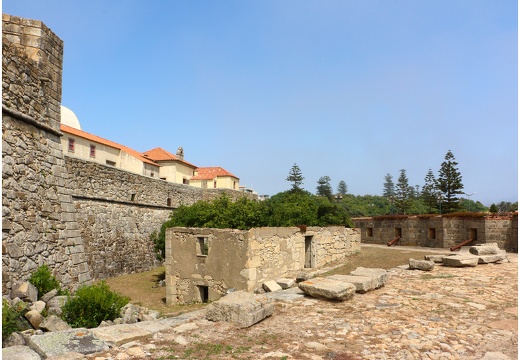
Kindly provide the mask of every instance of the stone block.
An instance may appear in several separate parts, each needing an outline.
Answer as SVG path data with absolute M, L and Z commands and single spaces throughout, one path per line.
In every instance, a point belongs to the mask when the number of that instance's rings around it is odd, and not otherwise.
M 50 315 L 41 322 L 40 327 L 43 331 L 50 331 L 54 332 L 57 331 L 70 330 L 72 329 L 70 325 L 69 325 L 64 321 L 62 319 L 55 315 Z
M 310 279 L 310 275 L 307 273 L 305 273 L 301 272 L 303 273 L 298 273 L 296 277 L 296 282 L 298 283 Z
M 479 260 L 478 256 L 467 254 L 469 255 L 463 254 L 465 255 L 444 256 L 443 261 L 444 266 L 457 267 L 472 267 L 477 266 Z
M 2 359 L 9 360 L 40 360 L 41 358 L 39 354 L 27 346 L 19 345 L 8 347 L 2 349 Z
M 448 256 L 451 254 L 432 254 L 430 255 L 425 255 L 424 258 L 425 260 L 432 261 L 436 263 L 443 263 L 442 258 L 446 256 Z
M 283 278 L 277 280 L 276 279 L 276 283 L 284 290 L 291 288 L 295 283 L 295 282 L 293 279 Z
M 414 270 L 428 271 L 432 271 L 434 269 L 435 263 L 434 261 L 416 259 L 410 258 L 409 261 L 409 269 Z
M 278 285 L 276 281 L 272 280 L 269 281 L 267 281 L 262 284 L 262 288 L 267 292 L 271 292 L 280 291 L 282 290 L 282 286 Z
M 39 329 L 40 325 L 44 319 L 42 315 L 36 310 L 29 310 L 24 316 L 35 329 Z
M 388 273 L 386 270 L 379 268 L 369 268 L 359 267 L 352 271 L 351 271 L 350 275 L 360 276 L 364 276 L 373 277 L 377 278 L 378 283 L 376 287 L 377 288 L 379 288 L 385 285 L 385 284 L 388 279 Z
M 469 247 L 469 251 L 470 253 L 476 255 L 494 255 L 499 254 L 500 250 L 497 243 L 489 243 L 485 244 L 481 244 Z
M 481 264 L 493 263 L 502 261 L 507 260 L 506 252 L 502 250 L 500 250 L 502 253 L 491 255 L 478 255 L 478 263 Z
M 120 345 L 131 341 L 144 340 L 152 336 L 152 334 L 148 331 L 140 327 L 136 324 L 121 324 L 113 326 L 95 328 L 90 330 L 95 337 L 106 342 L 116 346 L 120 346 Z
M 376 289 L 379 282 L 377 277 L 364 276 L 344 275 L 333 275 L 326 278 L 353 284 L 356 288 L 356 292 L 361 293 L 365 293 L 372 290 Z
M 313 297 L 331 300 L 344 301 L 352 298 L 357 289 L 353 284 L 326 278 L 318 277 L 299 283 L 298 286 L 304 293 Z
M 55 356 L 63 355 L 70 352 L 77 352 L 83 354 L 88 354 L 105 351 L 109 349 L 108 345 L 102 341 L 96 338 L 87 329 L 81 328 L 71 330 L 45 333 L 41 335 L 32 335 L 28 340 L 28 345 L 37 352 L 44 358 Z
M 273 314 L 274 310 L 274 302 L 265 295 L 256 295 L 242 291 L 237 291 L 231 293 L 212 303 L 207 307 L 206 318 L 211 321 L 224 321 L 233 323 L 239 327 L 244 328 L 251 326 Z
M 38 291 L 35 286 L 30 283 L 26 281 L 18 284 L 12 289 L 10 298 L 11 297 L 13 299 L 17 297 L 26 302 L 36 302 L 37 300 Z

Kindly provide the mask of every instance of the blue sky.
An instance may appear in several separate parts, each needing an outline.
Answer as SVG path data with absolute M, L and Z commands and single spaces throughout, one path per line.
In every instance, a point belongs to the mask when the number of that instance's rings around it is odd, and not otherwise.
M 303 186 L 314 194 L 319 177 L 328 175 L 335 190 L 340 179 L 347 183 L 349 193 L 382 195 L 385 174 L 392 174 L 396 183 L 401 168 L 406 170 L 410 185 L 422 185 L 430 167 L 436 176 L 448 150 L 454 153 L 467 193 L 477 193 L 470 198 L 485 203 L 518 200 L 518 13 L 516 0 L 428 0 L 360 1 L 348 0 L 176 1 L 37 0 L 3 0 L 3 13 L 41 20 L 64 41 L 63 104 L 75 112 L 85 130 L 142 152 L 159 146 L 174 153 L 179 146 L 183 146 L 186 160 L 198 166 L 221 166 L 240 178 L 240 183 L 269 196 L 291 188 L 286 178 L 295 162 L 305 177 Z

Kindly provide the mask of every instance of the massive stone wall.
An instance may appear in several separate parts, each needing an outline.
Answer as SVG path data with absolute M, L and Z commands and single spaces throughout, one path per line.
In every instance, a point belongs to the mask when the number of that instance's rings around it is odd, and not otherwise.
M 54 273 L 64 286 L 73 287 L 91 280 L 72 200 L 71 189 L 66 186 L 68 179 L 60 142 L 61 62 L 63 51 L 63 42 L 41 22 L 3 15 L 2 72 L 2 176 L 3 180 L 2 199 L 3 218 L 2 223 L 2 267 L 3 293 L 7 292 L 17 282 L 28 277 L 37 267 L 45 263 L 51 267 Z

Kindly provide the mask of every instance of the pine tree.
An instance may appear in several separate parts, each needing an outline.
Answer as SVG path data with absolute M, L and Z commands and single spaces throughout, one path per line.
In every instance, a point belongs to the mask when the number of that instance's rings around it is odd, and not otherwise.
M 437 182 L 437 188 L 443 197 L 442 202 L 442 211 L 447 213 L 455 211 L 459 209 L 459 199 L 456 195 L 463 194 L 462 190 L 464 187 L 462 183 L 462 177 L 457 167 L 458 163 L 456 161 L 450 149 L 445 156 L 445 160 L 441 165 Z
M 395 195 L 398 209 L 401 214 L 406 214 L 410 207 L 411 203 L 411 199 L 413 195 L 414 191 L 414 187 L 409 185 L 407 176 L 406 175 L 406 170 L 401 169 L 399 178 L 397 183 L 395 187 Z
M 347 194 L 348 188 L 346 184 L 343 180 L 341 180 L 338 185 L 337 190 L 338 194 L 345 195 Z
M 428 208 L 428 213 L 433 213 L 433 211 L 436 207 L 437 199 L 436 185 L 436 181 L 435 177 L 431 168 L 429 168 L 424 180 L 425 180 L 425 184 L 422 189 L 421 196 L 425 204 Z
M 384 197 L 389 198 L 392 196 L 395 196 L 395 186 L 392 179 L 393 179 L 392 174 L 391 176 L 388 172 L 386 176 L 385 175 L 385 180 L 383 194 Z
M 317 191 L 317 195 L 321 196 L 325 196 L 330 199 L 332 199 L 332 187 L 330 184 L 330 177 L 326 176 L 322 176 L 318 181 Z
M 286 179 L 286 181 L 292 182 L 292 191 L 299 191 L 304 190 L 300 187 L 303 183 L 304 178 L 300 169 L 297 165 L 296 162 L 292 167 L 289 173 L 289 175 Z

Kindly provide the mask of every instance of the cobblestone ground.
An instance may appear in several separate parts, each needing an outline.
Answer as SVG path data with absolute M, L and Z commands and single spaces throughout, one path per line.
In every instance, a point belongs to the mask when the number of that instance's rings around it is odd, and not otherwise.
M 213 323 L 205 320 L 201 317 L 169 332 L 156 334 L 154 338 L 145 342 L 128 344 L 123 347 L 112 349 L 109 353 L 90 355 L 90 359 L 264 359 L 481 359 L 488 352 L 486 359 L 518 359 L 518 304 L 518 254 L 508 254 L 509 262 L 483 265 L 471 268 L 453 268 L 438 266 L 430 272 L 395 269 L 390 270 L 390 278 L 383 288 L 364 294 L 356 294 L 354 298 L 345 302 L 330 302 L 308 298 L 290 303 L 278 303 L 274 315 L 247 329 L 240 329 L 225 323 Z

